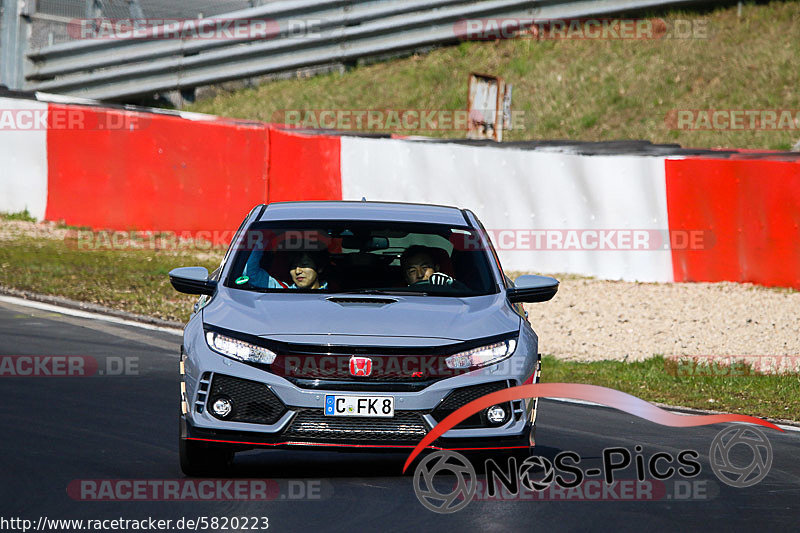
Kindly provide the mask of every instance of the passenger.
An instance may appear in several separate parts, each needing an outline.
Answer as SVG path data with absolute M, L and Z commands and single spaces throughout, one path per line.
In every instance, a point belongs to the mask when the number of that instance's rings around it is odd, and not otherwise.
M 320 277 L 323 275 L 327 264 L 327 251 L 323 252 L 305 252 L 294 254 L 290 261 L 290 273 L 294 283 L 288 288 L 313 289 L 327 289 L 327 282 L 323 282 Z
M 240 285 L 246 284 L 258 288 L 277 289 L 285 288 L 294 289 L 326 289 L 328 285 L 321 278 L 328 262 L 327 250 L 319 251 L 305 251 L 292 254 L 289 259 L 289 273 L 294 283 L 290 285 L 274 278 L 265 270 L 260 265 L 264 251 L 254 250 L 250 255 L 245 266 L 242 276 L 234 282 Z
M 400 259 L 401 267 L 406 279 L 407 283 L 411 285 L 422 283 L 429 283 L 435 285 L 452 285 L 455 280 L 449 275 L 439 272 L 440 266 L 434 259 L 437 249 L 427 247 L 420 245 L 414 245 L 405 250 Z

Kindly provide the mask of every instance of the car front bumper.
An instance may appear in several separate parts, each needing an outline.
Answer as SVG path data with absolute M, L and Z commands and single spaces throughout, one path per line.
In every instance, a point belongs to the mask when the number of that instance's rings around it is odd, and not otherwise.
M 536 335 L 528 328 L 522 328 L 515 354 L 499 363 L 464 374 L 435 381 L 421 390 L 388 392 L 376 390 L 362 392 L 300 387 L 280 376 L 222 356 L 210 350 L 205 342 L 200 317 L 196 315 L 186 327 L 181 364 L 181 438 L 223 444 L 242 450 L 257 447 L 371 451 L 412 449 L 443 418 L 441 408 L 449 397 L 459 391 L 470 391 L 460 396 L 472 400 L 482 391 L 490 391 L 534 381 L 538 363 Z M 497 426 L 473 424 L 469 427 L 460 426 L 449 430 L 432 444 L 430 448 L 457 449 L 489 449 L 526 448 L 532 444 L 532 426 L 535 419 L 535 401 L 517 400 L 508 405 L 510 412 L 505 423 Z M 324 401 L 327 394 L 393 396 L 395 400 L 395 416 L 391 418 L 329 417 L 324 416 Z M 209 412 L 210 399 L 223 381 L 245 384 L 237 394 L 253 394 L 255 384 L 264 398 L 256 403 L 262 408 L 256 416 L 239 417 L 248 421 L 222 420 Z M 257 412 L 248 406 L 248 413 Z

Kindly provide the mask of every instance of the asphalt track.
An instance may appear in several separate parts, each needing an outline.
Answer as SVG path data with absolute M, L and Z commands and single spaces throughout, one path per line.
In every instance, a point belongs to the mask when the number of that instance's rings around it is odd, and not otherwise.
M 658 451 L 675 454 L 684 449 L 698 449 L 702 471 L 691 481 L 675 478 L 664 482 L 670 496 L 644 501 L 612 499 L 603 501 L 474 501 L 454 514 L 437 514 L 422 507 L 413 491 L 411 475 L 400 476 L 405 454 L 374 454 L 254 451 L 238 455 L 230 478 L 277 480 L 281 493 L 272 501 L 83 501 L 66 490 L 74 480 L 181 480 L 177 448 L 178 355 L 179 335 L 76 317 L 0 302 L 0 355 L 77 355 L 94 357 L 103 368 L 109 356 L 138 363 L 126 376 L 58 377 L 0 377 L 0 428 L 3 454 L 0 517 L 36 520 L 40 517 L 80 519 L 163 519 L 268 516 L 271 531 L 303 530 L 324 531 L 401 531 L 437 529 L 459 531 L 607 530 L 626 531 L 723 531 L 794 530 L 800 517 L 800 433 L 765 430 L 775 454 L 770 473 L 758 485 L 737 489 L 721 483 L 708 465 L 708 449 L 714 437 L 725 425 L 680 429 L 664 427 L 606 408 L 553 401 L 542 402 L 537 432 L 537 453 L 551 458 L 564 449 L 579 452 L 584 469 L 599 465 L 603 448 L 642 446 L 645 458 Z M 289 484 L 318 491 L 312 499 L 292 499 Z M 703 492 L 687 498 L 674 486 L 677 479 L 685 487 L 698 481 Z M 617 473 L 617 479 L 635 479 L 634 468 Z

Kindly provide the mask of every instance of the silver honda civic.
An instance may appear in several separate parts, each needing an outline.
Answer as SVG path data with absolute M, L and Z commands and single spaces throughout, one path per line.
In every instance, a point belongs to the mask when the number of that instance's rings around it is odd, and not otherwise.
M 453 207 L 401 203 L 331 201 L 274 203 L 255 207 L 243 221 L 219 267 L 211 274 L 203 267 L 179 267 L 168 274 L 175 290 L 200 296 L 184 332 L 181 365 L 180 465 L 186 475 L 208 475 L 230 466 L 236 452 L 254 448 L 340 450 L 410 450 L 441 420 L 472 400 L 508 387 L 538 382 L 540 370 L 537 339 L 521 303 L 547 301 L 555 295 L 559 281 L 543 276 L 520 276 L 515 283 L 505 276 L 485 229 L 471 211 Z M 528 451 L 532 444 L 537 402 L 520 400 L 491 406 L 463 420 L 433 443 L 436 448 Z

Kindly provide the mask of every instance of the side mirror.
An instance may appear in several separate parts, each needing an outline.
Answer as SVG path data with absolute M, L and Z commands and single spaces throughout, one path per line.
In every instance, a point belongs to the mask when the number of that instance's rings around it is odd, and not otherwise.
M 558 290 L 559 283 L 556 279 L 549 277 L 533 275 L 522 275 L 515 282 L 515 286 L 507 289 L 507 297 L 510 302 L 515 303 L 524 302 L 529 303 L 544 302 L 553 298 Z
M 184 267 L 174 269 L 169 272 L 169 278 L 172 285 L 177 291 L 188 294 L 199 295 L 212 295 L 216 292 L 217 282 L 208 279 L 208 272 L 206 268 L 202 267 Z

